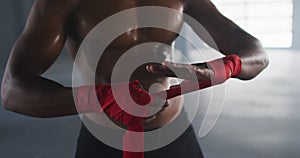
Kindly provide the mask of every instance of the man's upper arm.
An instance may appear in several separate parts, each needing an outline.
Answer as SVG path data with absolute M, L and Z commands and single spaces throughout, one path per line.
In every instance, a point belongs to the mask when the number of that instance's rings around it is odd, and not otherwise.
M 241 49 L 246 49 L 251 47 L 257 44 L 258 40 L 246 32 L 229 19 L 225 17 L 221 14 L 210 0 L 188 0 L 187 6 L 186 13 L 201 23 L 210 34 L 213 38 L 219 49 L 222 53 L 227 54 L 237 52 Z
M 66 30 L 68 18 L 73 9 L 75 0 L 36 0 L 32 8 L 26 24 L 25 28 L 15 44 L 10 57 L 8 65 L 8 69 L 12 73 L 17 73 L 21 71 L 27 71 L 33 73 L 38 74 L 42 73 L 49 68 L 59 55 L 64 45 L 66 38 L 67 34 Z

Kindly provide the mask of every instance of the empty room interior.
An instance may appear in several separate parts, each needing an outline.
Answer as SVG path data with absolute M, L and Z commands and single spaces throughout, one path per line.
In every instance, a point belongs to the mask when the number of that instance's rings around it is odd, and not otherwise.
M 300 158 L 300 152 L 300 42 L 300 0 L 211 0 L 221 13 L 260 41 L 268 54 L 269 64 L 266 69 L 253 79 L 245 81 L 235 79 L 231 79 L 216 88 L 221 88 L 221 97 L 213 97 L 218 94 L 218 89 L 211 88 L 199 91 L 200 97 L 205 103 L 199 104 L 194 118 L 190 118 L 205 158 Z M 68 158 L 75 157 L 78 135 L 82 125 L 79 115 L 51 118 L 36 118 L 14 113 L 0 106 L 0 158 Z M 1 0 L 0 5 L 0 16 L 1 20 L 0 31 L 0 82 L 2 80 L 12 47 L 24 28 L 33 0 Z M 171 62 L 188 62 L 193 63 L 202 62 L 214 57 L 209 55 L 219 51 L 210 47 L 200 38 L 196 34 L 188 24 L 184 23 L 180 33 L 188 39 L 179 36 L 171 46 L 174 50 Z M 73 62 L 65 47 L 58 59 L 42 76 L 68 87 L 72 87 L 72 80 Z M 214 98 L 218 100 L 220 105 L 213 107 Z M 184 102 L 190 102 L 187 98 Z

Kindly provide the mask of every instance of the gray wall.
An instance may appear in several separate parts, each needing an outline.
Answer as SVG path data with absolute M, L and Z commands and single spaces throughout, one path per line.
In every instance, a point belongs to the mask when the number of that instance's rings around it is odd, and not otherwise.
M 294 0 L 294 16 L 293 20 L 294 18 L 293 27 L 293 48 L 296 49 L 300 49 L 300 1 L 298 0 Z
M 3 0 L 1 1 L 0 10 L 0 21 L 1 19 L 0 26 L 0 73 L 2 76 L 3 70 L 3 68 L 6 63 L 8 56 L 13 45 L 18 36 L 21 32 L 25 24 L 26 18 L 33 1 L 34 0 Z
M 80 127 L 80 119 L 76 116 L 66 117 L 51 119 L 38 119 L 20 115 L 10 112 L 4 110 L 0 104 L 0 158 L 39 158 L 41 157 L 46 158 L 50 157 L 65 158 L 74 157 L 77 139 Z M 27 16 L 33 2 L 33 0 L 1 0 L 0 5 L 0 84 L 1 82 L 4 70 L 11 48 L 24 27 Z M 46 74 L 46 76 L 66 85 L 70 84 L 70 78 L 64 76 L 70 75 L 69 71 L 72 67 L 70 59 L 65 57 L 67 55 L 63 54 L 51 69 Z M 62 58 L 66 59 L 68 60 L 63 60 Z

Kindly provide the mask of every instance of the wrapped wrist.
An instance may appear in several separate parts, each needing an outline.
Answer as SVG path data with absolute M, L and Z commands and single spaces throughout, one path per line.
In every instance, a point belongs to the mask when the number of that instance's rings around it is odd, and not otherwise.
M 219 83 L 225 82 L 225 81 L 231 77 L 234 78 L 238 76 L 240 74 L 242 65 L 241 59 L 236 55 L 229 55 L 229 56 L 211 61 L 207 63 L 209 68 L 210 68 L 214 71 L 214 75 L 212 78 L 212 82 Z

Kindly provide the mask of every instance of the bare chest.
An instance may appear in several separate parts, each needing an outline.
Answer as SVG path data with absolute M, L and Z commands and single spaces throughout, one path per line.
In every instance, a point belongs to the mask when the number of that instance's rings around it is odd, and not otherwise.
M 79 4 L 74 13 L 73 17 L 70 21 L 71 30 L 69 34 L 69 38 L 71 42 L 68 42 L 69 47 L 77 48 L 81 43 L 88 33 L 98 24 L 105 19 L 121 11 L 137 7 L 146 6 L 156 6 L 165 7 L 173 9 L 178 10 L 178 15 L 168 15 L 168 21 L 171 27 L 178 31 L 182 28 L 183 18 L 182 13 L 184 9 L 184 2 L 181 0 L 111 0 L 107 1 L 91 0 L 82 0 Z M 128 48 L 141 43 L 150 42 L 171 43 L 177 37 L 176 33 L 164 29 L 154 28 L 140 28 L 138 27 L 141 16 L 139 16 L 139 13 L 137 13 L 131 17 L 126 17 L 129 18 L 122 21 L 129 21 L 135 23 L 137 29 L 129 30 L 115 39 L 109 47 L 116 48 Z

